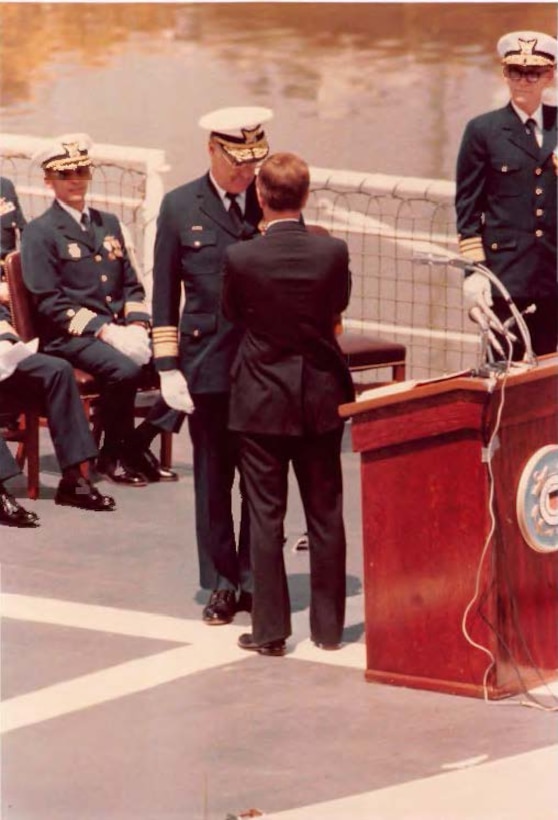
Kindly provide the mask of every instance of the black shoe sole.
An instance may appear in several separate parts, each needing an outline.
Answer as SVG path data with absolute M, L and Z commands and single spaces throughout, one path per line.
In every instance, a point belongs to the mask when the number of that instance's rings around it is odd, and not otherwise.
M 112 512 L 116 510 L 116 506 L 108 507 L 92 507 L 78 504 L 70 500 L 58 499 L 55 498 L 55 504 L 61 506 L 65 506 L 92 512 Z

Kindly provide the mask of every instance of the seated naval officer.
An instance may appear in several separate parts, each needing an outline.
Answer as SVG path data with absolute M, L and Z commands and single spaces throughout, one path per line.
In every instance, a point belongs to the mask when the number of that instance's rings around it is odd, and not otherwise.
M 178 475 L 163 468 L 145 444 L 147 432 L 151 441 L 153 424 L 164 427 L 166 406 L 162 400 L 152 408 L 146 420 L 134 430 L 134 404 L 143 369 L 151 360 L 150 315 L 145 300 L 145 293 L 128 254 L 119 220 L 115 215 L 91 208 L 85 203 L 89 184 L 92 177 L 91 140 L 87 134 L 70 134 L 59 137 L 33 158 L 44 170 L 45 183 L 54 191 L 55 200 L 45 213 L 28 224 L 22 238 L 22 262 L 24 279 L 36 302 L 41 346 L 45 352 L 64 359 L 94 375 L 101 387 L 100 412 L 104 437 L 96 471 L 116 484 L 140 488 L 150 481 L 175 481 Z
M 475 117 L 468 123 L 464 132 L 457 160 L 455 203 L 461 255 L 475 263 L 483 263 L 493 272 L 508 292 L 519 311 L 525 311 L 525 321 L 530 333 L 534 354 L 539 355 L 556 352 L 558 329 L 557 234 L 557 177 L 553 156 L 557 143 L 557 108 L 545 102 L 544 91 L 554 85 L 557 48 L 556 37 L 533 31 L 517 31 L 503 35 L 496 44 L 504 78 L 509 90 L 509 100 L 504 107 Z M 472 318 L 481 324 L 492 319 L 490 307 L 497 321 L 507 321 L 510 313 L 506 298 L 480 273 L 473 270 L 464 280 L 464 297 Z M 513 358 L 520 359 L 524 353 L 523 343 L 519 339 L 513 346 Z M 517 337 L 517 328 L 511 327 Z
M 62 474 L 55 497 L 55 503 L 96 511 L 114 510 L 115 502 L 111 497 L 102 495 L 81 473 L 80 465 L 96 457 L 97 451 L 83 408 L 72 367 L 62 359 L 34 352 L 32 343 L 25 345 L 19 338 L 11 324 L 8 309 L 0 304 L 0 409 L 5 396 L 13 407 L 14 401 L 23 408 L 31 401 L 40 407 L 46 415 L 53 445 Z M 0 450 L 0 523 L 18 526 L 29 526 L 33 524 L 28 513 L 19 506 L 3 486 L 3 481 L 19 472 L 5 452 L 6 446 L 3 438 Z
M 0 176 L 0 262 L 3 268 L 3 263 L 7 255 L 18 247 L 18 242 L 21 232 L 25 226 L 26 220 L 22 211 L 14 184 L 10 179 Z

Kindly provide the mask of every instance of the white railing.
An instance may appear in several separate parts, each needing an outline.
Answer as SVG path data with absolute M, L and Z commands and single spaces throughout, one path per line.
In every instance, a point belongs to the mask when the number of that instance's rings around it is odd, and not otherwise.
M 364 330 L 406 344 L 408 352 L 408 375 L 413 378 L 425 378 L 459 370 L 477 364 L 479 341 L 462 305 L 461 275 L 447 266 L 426 266 L 416 261 L 417 252 L 457 252 L 453 205 L 454 185 L 449 181 L 399 177 L 334 170 L 312 167 L 312 192 L 305 214 L 308 221 L 320 224 L 347 241 L 350 252 L 353 283 L 351 302 L 344 321 L 347 327 Z M 162 150 L 103 144 L 95 144 L 93 154 L 96 169 L 91 187 L 91 203 L 99 207 L 117 213 L 129 234 L 148 295 L 151 291 L 154 239 L 157 215 L 164 190 L 164 174 L 168 167 Z M 51 202 L 51 192 L 44 184 L 40 168 L 34 167 L 29 159 L 46 143 L 44 138 L 0 133 L 0 174 L 12 179 L 18 191 L 23 209 L 28 219 L 38 216 Z M 378 380 L 388 375 L 380 371 Z

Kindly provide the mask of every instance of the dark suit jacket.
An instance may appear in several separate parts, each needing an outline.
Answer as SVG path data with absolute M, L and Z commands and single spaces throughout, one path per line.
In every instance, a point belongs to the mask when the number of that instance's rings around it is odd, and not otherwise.
M 271 225 L 265 236 L 229 248 L 225 255 L 223 295 L 223 311 L 225 316 L 245 331 L 232 371 L 229 425 L 231 429 L 244 432 L 295 435 L 326 432 L 342 425 L 338 412 L 339 404 L 352 400 L 354 393 L 351 376 L 335 339 L 333 328 L 335 320 L 347 307 L 350 294 L 350 275 L 347 245 L 341 239 L 309 233 L 301 222 L 285 221 Z
M 556 293 L 557 178 L 551 154 L 557 143 L 556 108 L 543 105 L 544 135 L 542 148 L 538 148 L 509 103 L 505 108 L 484 114 L 470 121 L 465 130 L 457 161 L 456 194 L 457 227 L 463 253 L 467 249 L 478 250 L 488 266 L 501 279 L 513 298 L 538 298 Z
M 254 184 L 247 191 L 243 233 L 236 230 L 207 174 L 170 192 L 163 199 L 158 219 L 154 258 L 153 315 L 154 360 L 158 371 L 182 368 L 192 393 L 227 392 L 230 385 L 230 367 L 239 344 L 240 334 L 221 314 L 222 265 L 225 249 L 232 244 L 255 235 L 262 215 L 256 199 Z M 185 296 L 184 308 L 180 316 L 181 296 Z M 180 340 L 180 357 L 178 347 L 178 336 Z
M 4 259 L 7 254 L 16 248 L 16 230 L 23 230 L 26 223 L 16 192 L 14 185 L 11 180 L 5 177 L 0 177 L 0 258 Z
M 90 209 L 93 237 L 89 237 L 75 220 L 55 201 L 45 213 L 27 225 L 22 240 L 22 265 L 25 284 L 34 295 L 38 310 L 39 333 L 44 350 L 62 352 L 79 339 L 91 340 L 105 323 L 115 321 L 122 323 L 151 320 L 145 300 L 145 292 L 129 259 L 119 221 L 115 215 Z

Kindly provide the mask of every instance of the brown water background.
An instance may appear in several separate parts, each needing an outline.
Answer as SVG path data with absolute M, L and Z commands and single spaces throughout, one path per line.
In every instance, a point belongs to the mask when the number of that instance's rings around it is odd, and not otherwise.
M 166 178 L 167 189 L 201 173 L 206 167 L 205 139 L 196 122 L 203 113 L 222 106 L 247 104 L 270 106 L 276 114 L 268 128 L 273 150 L 296 150 L 314 166 L 411 176 L 453 179 L 456 154 L 464 125 L 470 117 L 506 102 L 506 90 L 495 49 L 496 40 L 507 31 L 529 28 L 556 33 L 555 3 L 118 3 L 3 3 L 0 7 L 2 43 L 0 130 L 43 137 L 70 131 L 87 131 L 96 141 L 163 149 L 171 166 Z

